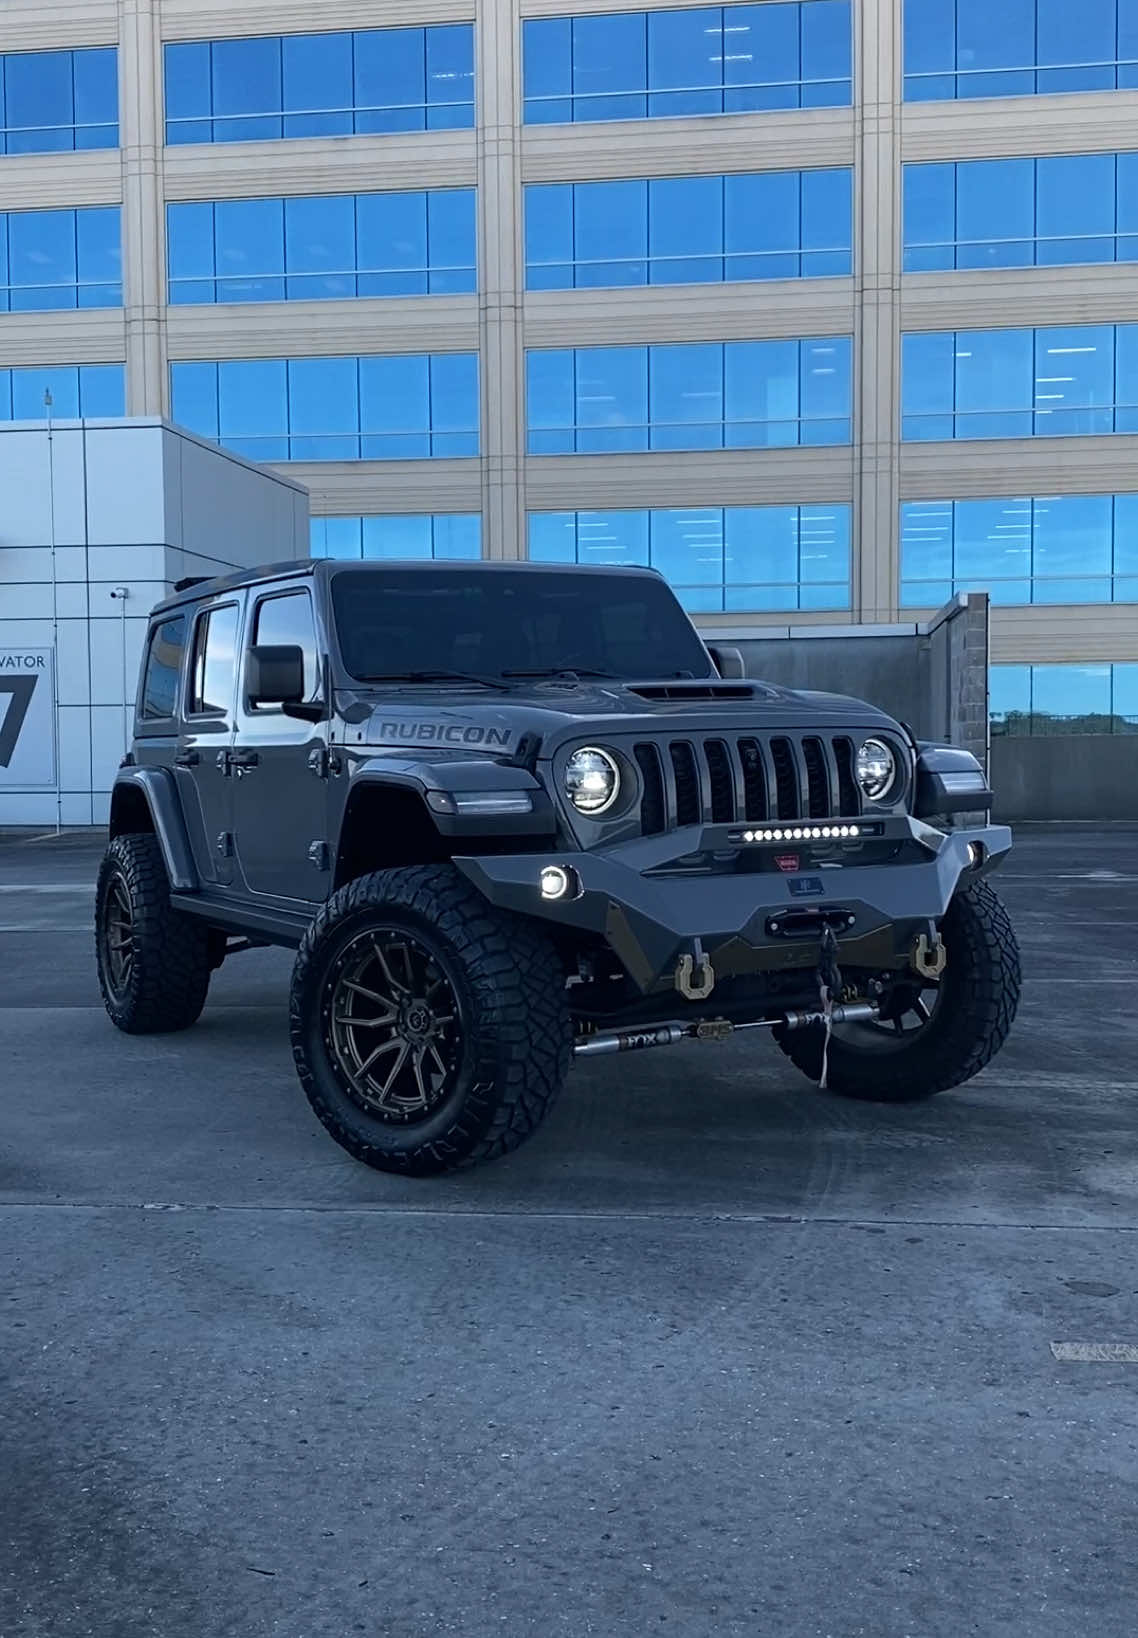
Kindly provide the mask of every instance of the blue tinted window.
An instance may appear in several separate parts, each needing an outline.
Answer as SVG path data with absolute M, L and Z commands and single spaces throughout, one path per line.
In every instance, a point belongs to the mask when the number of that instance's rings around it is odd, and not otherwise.
M 171 204 L 166 209 L 171 304 L 329 299 L 475 291 L 475 190 L 463 189 L 436 192 L 300 197 L 284 199 Z
M 910 272 L 958 268 L 989 268 L 1138 261 L 1138 154 L 1097 154 L 1024 159 L 963 161 L 955 163 L 904 166 L 904 270 Z
M 699 612 L 848 609 L 850 600 L 850 507 L 840 505 L 745 508 L 692 507 L 650 511 L 531 513 L 528 521 L 530 558 L 535 561 L 650 565 L 665 574 L 687 608 Z
M 909 440 L 928 440 L 1105 434 L 1138 430 L 1138 326 L 1070 326 L 1028 330 L 909 334 L 902 337 L 902 438 Z
M 478 379 L 476 354 L 377 357 L 175 363 L 170 366 L 172 415 L 180 424 L 253 460 L 274 461 L 370 460 L 476 456 L 478 452 Z
M 55 366 L 0 370 L 0 421 L 18 420 L 73 419 L 84 417 L 121 417 L 124 413 L 124 366 L 120 364 Z M 51 404 L 45 403 L 45 394 L 50 396 Z
M 633 286 L 848 275 L 851 270 L 851 171 L 837 169 L 707 177 L 528 185 L 525 190 L 526 279 L 528 289 Z
M 1083 665 L 1061 663 L 1048 665 L 995 665 L 989 669 L 989 707 L 992 732 L 1000 735 L 1133 734 L 1138 732 L 1138 665 L 1131 663 Z
M 987 591 L 994 604 L 1070 604 L 1138 601 L 1138 535 L 1138 496 L 1048 496 L 956 501 L 913 501 L 901 505 L 901 602 L 906 607 L 938 606 L 958 591 Z
M 117 52 L 114 47 L 45 52 L 14 53 L 0 56 L 0 155 L 112 148 L 118 146 Z
M 851 11 L 849 0 L 804 0 L 800 3 L 734 5 L 523 21 L 524 120 L 529 123 L 662 118 L 820 106 L 848 106 L 851 101 Z
M 481 516 L 473 514 L 451 514 L 316 518 L 311 519 L 311 556 L 318 558 L 355 559 L 449 559 L 478 560 L 481 555 Z
M 767 447 L 850 443 L 851 437 L 851 343 L 848 337 L 816 339 L 529 351 L 527 355 L 528 450 L 532 454 L 584 453 Z
M 907 100 L 995 97 L 1107 90 L 1135 85 L 1138 62 L 1138 20 L 1131 0 L 1002 0 L 995 6 L 988 0 L 904 0 L 904 95 Z
M 0 311 L 23 311 L 122 306 L 120 231 L 120 211 L 118 206 L 71 210 L 14 212 L 0 217 Z
M 258 140 L 471 127 L 473 123 L 473 26 L 466 24 L 171 44 L 165 45 L 166 141 L 170 144 Z
M 330 34 L 284 37 L 281 49 L 281 72 L 282 106 L 284 110 L 283 133 L 284 138 L 353 134 L 353 40 L 350 32 Z

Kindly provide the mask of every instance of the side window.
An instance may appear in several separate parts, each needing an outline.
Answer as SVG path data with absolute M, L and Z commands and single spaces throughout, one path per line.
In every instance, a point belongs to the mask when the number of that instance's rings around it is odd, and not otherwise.
M 253 627 L 252 644 L 260 646 L 299 646 L 304 654 L 305 701 L 313 701 L 318 695 L 320 674 L 312 603 L 308 591 L 298 591 L 264 598 L 257 605 Z
M 199 616 L 195 633 L 187 711 L 187 715 L 227 715 L 232 706 L 236 665 L 238 606 L 233 603 L 209 610 Z
M 164 719 L 175 715 L 178 681 L 186 639 L 187 619 L 186 614 L 180 614 L 163 622 L 151 631 L 145 667 L 139 716 L 145 720 Z

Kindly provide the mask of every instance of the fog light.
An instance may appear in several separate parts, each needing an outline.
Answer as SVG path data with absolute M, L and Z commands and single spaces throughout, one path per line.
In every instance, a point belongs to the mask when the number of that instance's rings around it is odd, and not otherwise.
M 974 841 L 968 844 L 968 856 L 972 868 L 977 869 L 981 867 L 985 860 L 985 850 L 982 843 Z
M 552 865 L 543 868 L 540 877 L 540 887 L 542 898 L 551 901 L 568 897 L 574 884 L 568 871 L 563 867 Z

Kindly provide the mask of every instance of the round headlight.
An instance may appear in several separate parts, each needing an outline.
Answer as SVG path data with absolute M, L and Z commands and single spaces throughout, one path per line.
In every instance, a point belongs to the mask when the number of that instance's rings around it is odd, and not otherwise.
M 896 776 L 896 759 L 889 746 L 879 739 L 872 738 L 866 740 L 859 748 L 856 759 L 856 776 L 862 792 L 871 801 L 879 801 L 885 796 L 893 784 Z
M 583 815 L 596 818 L 612 805 L 618 793 L 620 781 L 618 766 L 610 753 L 595 747 L 583 747 L 573 753 L 566 764 L 565 775 L 565 789 L 571 803 Z

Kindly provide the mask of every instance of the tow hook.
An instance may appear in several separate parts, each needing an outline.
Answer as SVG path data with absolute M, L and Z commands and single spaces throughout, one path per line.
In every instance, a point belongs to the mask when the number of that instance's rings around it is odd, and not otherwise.
M 693 939 L 692 953 L 686 953 L 680 957 L 675 974 L 675 988 L 686 1000 L 700 1001 L 707 999 L 715 988 L 716 976 L 710 960 L 703 949 L 700 939 Z
M 935 924 L 930 921 L 927 932 L 916 935 L 911 956 L 911 966 L 919 976 L 933 980 L 941 978 L 947 964 L 947 951 Z

